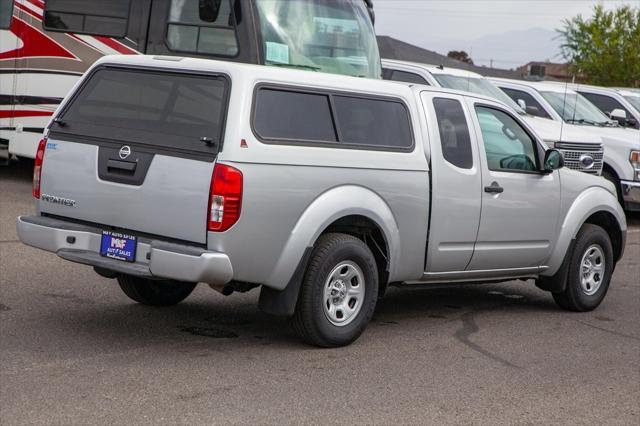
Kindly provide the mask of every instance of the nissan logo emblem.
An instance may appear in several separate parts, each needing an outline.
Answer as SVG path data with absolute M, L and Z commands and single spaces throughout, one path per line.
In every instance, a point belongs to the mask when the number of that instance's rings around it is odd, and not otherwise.
M 592 156 L 585 154 L 584 154 L 579 157 L 579 160 L 582 165 L 585 169 L 589 169 L 593 167 L 595 163 L 595 162 Z
M 131 149 L 130 147 L 125 145 L 126 146 L 122 146 L 119 151 L 119 155 L 120 159 L 124 160 L 125 159 L 131 154 Z

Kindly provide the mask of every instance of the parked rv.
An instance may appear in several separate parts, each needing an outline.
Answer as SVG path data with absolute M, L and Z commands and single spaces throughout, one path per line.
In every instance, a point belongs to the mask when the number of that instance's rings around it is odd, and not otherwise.
M 557 149 L 563 154 L 566 167 L 587 173 L 599 175 L 602 173 L 603 161 L 605 154 L 601 138 L 588 132 L 577 126 L 567 125 L 549 120 L 542 119 L 529 107 L 518 104 L 492 83 L 481 75 L 470 71 L 445 67 L 402 61 L 382 59 L 383 78 L 390 80 L 416 84 L 423 84 L 466 91 L 492 97 L 508 105 L 516 112 L 534 129 L 548 147 Z
M 490 79 L 513 99 L 529 105 L 533 105 L 543 114 L 552 120 L 562 123 L 579 125 L 602 138 L 605 148 L 605 158 L 603 172 L 603 176 L 615 184 L 620 202 L 627 210 L 636 211 L 640 210 L 640 131 L 621 127 L 580 94 L 563 85 L 499 79 Z
M 380 79 L 381 72 L 379 53 L 373 27 L 373 8 L 371 0 L 273 0 L 267 1 L 245 0 L 203 0 L 199 1 L 169 0 L 87 0 L 81 1 L 51 0 L 0 1 L 0 100 L 4 101 L 0 106 L 0 158 L 7 158 L 11 155 L 33 158 L 45 125 L 62 99 L 88 67 L 103 55 L 140 54 L 199 57 L 283 67 L 290 67 Z
M 296 331 L 308 342 L 322 347 L 351 344 L 364 330 L 387 286 L 532 279 L 564 309 L 582 311 L 594 310 L 605 297 L 615 265 L 623 254 L 626 232 L 625 216 L 616 199 L 614 185 L 603 179 L 564 168 L 561 152 L 544 147 L 534 131 L 513 109 L 491 98 L 453 90 L 312 72 L 199 59 L 140 56 L 113 56 L 99 60 L 61 104 L 38 148 L 33 188 L 38 214 L 17 218 L 18 235 L 23 243 L 49 251 L 69 261 L 90 265 L 102 276 L 116 279 L 127 296 L 146 305 L 173 305 L 187 297 L 198 283 L 206 283 L 227 293 L 261 287 L 259 306 L 266 312 L 292 317 Z

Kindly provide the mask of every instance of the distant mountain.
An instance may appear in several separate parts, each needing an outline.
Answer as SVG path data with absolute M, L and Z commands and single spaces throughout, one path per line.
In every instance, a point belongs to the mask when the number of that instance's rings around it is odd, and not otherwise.
M 539 28 L 533 28 L 527 30 L 511 31 L 500 34 L 488 35 L 477 39 L 471 42 L 472 49 L 471 56 L 476 64 L 489 65 L 491 59 L 495 60 L 492 65 L 503 68 L 513 68 L 527 63 L 531 61 L 544 61 L 549 60 L 555 62 L 561 61 L 560 50 L 560 42 L 555 31 Z
M 556 31 L 540 28 L 533 28 L 525 30 L 521 30 L 489 35 L 473 40 L 466 40 L 431 37 L 420 41 L 419 45 L 445 55 L 452 50 L 463 50 L 470 54 L 476 65 L 489 66 L 492 58 L 494 67 L 512 69 L 532 61 L 543 61 L 550 60 L 554 62 L 562 62 L 560 55 L 560 41 L 556 39 L 557 35 Z

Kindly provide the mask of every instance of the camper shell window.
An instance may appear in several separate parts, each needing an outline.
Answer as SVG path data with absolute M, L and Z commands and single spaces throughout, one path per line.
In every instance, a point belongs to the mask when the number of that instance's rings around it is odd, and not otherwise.
M 228 102 L 229 79 L 222 75 L 199 75 L 113 68 L 98 68 L 74 96 L 59 118 L 60 122 L 53 125 L 52 131 L 83 137 L 108 139 L 123 143 L 146 145 L 172 149 L 210 153 L 222 143 L 224 125 Z

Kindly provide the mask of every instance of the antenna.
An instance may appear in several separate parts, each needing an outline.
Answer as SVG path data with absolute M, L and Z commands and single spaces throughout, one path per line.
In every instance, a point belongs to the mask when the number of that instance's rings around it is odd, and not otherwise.
M 470 92 L 471 74 L 470 76 L 471 68 L 471 64 L 469 61 L 467 64 L 467 72 L 468 70 L 467 79 L 467 87 L 466 91 Z M 471 45 L 469 48 L 469 58 L 471 62 L 473 55 L 473 48 Z
M 563 99 L 563 103 L 561 117 L 561 125 L 559 142 L 562 142 L 563 130 L 565 119 L 564 117 L 566 102 L 568 84 L 565 80 L 565 90 Z

